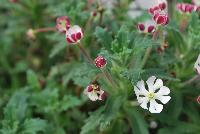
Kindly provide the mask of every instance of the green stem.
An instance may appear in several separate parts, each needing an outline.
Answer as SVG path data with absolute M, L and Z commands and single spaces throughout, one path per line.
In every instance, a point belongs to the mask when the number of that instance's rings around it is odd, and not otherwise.
M 92 59 L 86 51 L 82 46 L 81 43 L 78 43 L 77 45 L 83 54 L 90 64 L 93 64 L 93 60 Z

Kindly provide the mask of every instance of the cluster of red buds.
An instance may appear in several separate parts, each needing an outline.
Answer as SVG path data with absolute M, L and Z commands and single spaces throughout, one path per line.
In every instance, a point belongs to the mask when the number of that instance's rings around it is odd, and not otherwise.
M 163 25 L 163 26 L 168 24 L 169 20 L 168 14 L 167 14 L 166 10 L 167 6 L 166 3 L 162 2 L 164 3 L 161 3 L 157 5 L 156 6 L 149 9 L 149 13 L 152 15 L 152 19 L 154 20 L 157 25 Z
M 66 35 L 66 41 L 70 44 L 75 44 L 79 42 L 83 37 L 83 30 L 77 25 L 71 26 L 70 23 L 70 19 L 66 16 L 60 16 L 62 17 L 58 17 L 56 21 L 56 27 L 59 32 L 67 34 Z
M 150 25 L 143 23 L 139 23 L 137 26 L 137 27 L 140 32 L 147 33 L 153 33 L 155 30 L 156 29 L 154 25 Z
M 169 18 L 166 10 L 167 6 L 168 5 L 164 2 L 162 3 L 161 3 L 153 7 L 148 10 L 149 12 L 152 17 L 153 22 L 154 24 L 143 23 L 139 23 L 137 26 L 138 30 L 143 33 L 153 33 L 156 29 L 156 25 L 162 25 L 164 26 L 168 24 L 169 20 Z
M 199 12 L 200 10 L 200 6 L 195 5 L 187 3 L 177 3 L 176 7 L 178 11 L 180 11 L 182 13 L 186 13 Z
M 88 85 L 84 91 L 84 94 L 88 96 L 88 97 L 91 101 L 95 101 L 100 100 L 100 101 L 105 99 L 106 95 L 105 91 L 102 90 L 98 84 L 91 84 L 89 85 Z

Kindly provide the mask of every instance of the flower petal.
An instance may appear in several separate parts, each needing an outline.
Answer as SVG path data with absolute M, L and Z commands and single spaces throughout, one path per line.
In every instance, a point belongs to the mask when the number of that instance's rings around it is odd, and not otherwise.
M 156 79 L 156 77 L 155 76 L 151 76 L 151 78 L 150 76 L 146 82 L 148 86 L 150 92 L 153 92 L 154 87 L 154 83 Z
M 148 92 L 145 88 L 144 81 L 142 80 L 136 83 L 138 84 L 136 85 L 140 91 L 141 96 L 142 95 L 145 95 L 146 96 Z
M 144 109 L 149 109 L 147 108 L 148 98 L 146 97 L 139 97 L 138 99 L 138 103 L 140 103 L 140 106 Z
M 140 93 L 140 90 L 135 86 L 134 85 L 134 90 L 137 97 L 139 97 Z
M 158 92 L 154 94 L 156 94 L 156 96 L 160 96 L 167 95 L 170 93 L 170 89 L 168 87 L 164 86 L 162 86 Z
M 94 92 L 91 92 L 87 93 L 88 96 L 90 100 L 95 101 L 99 99 L 99 98 L 96 92 L 92 91 Z
M 161 88 L 163 85 L 163 81 L 161 79 L 157 79 L 153 87 L 154 87 L 154 91 L 157 89 Z
M 200 55 L 199 55 L 197 60 L 194 65 L 194 67 L 197 71 L 199 75 L 200 73 Z
M 160 96 L 158 97 L 155 98 L 159 100 L 164 104 L 165 104 L 172 98 L 169 96 Z
M 162 111 L 163 107 L 163 105 L 162 104 L 158 104 L 155 100 L 151 100 L 150 103 L 149 111 L 152 113 L 160 113 Z

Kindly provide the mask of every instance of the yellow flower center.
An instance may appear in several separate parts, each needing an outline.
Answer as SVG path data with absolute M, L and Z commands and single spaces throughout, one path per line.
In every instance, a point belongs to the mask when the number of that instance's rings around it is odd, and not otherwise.
M 148 96 L 149 100 L 153 99 L 155 95 L 154 93 L 150 92 L 149 91 Z

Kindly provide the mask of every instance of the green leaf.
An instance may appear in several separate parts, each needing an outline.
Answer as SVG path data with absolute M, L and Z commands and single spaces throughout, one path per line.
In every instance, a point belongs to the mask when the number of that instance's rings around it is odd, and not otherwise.
M 99 125 L 100 121 L 102 118 L 102 116 L 101 116 L 104 109 L 104 107 L 100 107 L 102 108 L 98 108 L 98 110 L 94 111 L 96 112 L 91 113 L 89 118 L 86 120 L 85 119 L 85 124 L 81 129 L 81 133 L 79 134 L 90 134 L 90 131 L 95 130 L 97 131 L 97 126 Z
M 95 31 L 95 35 L 96 35 L 98 41 L 108 50 L 110 50 L 110 48 L 112 40 L 112 36 L 104 29 L 100 27 L 97 27 Z
M 49 57 L 49 58 L 53 58 L 54 57 L 58 54 L 64 49 L 66 48 L 66 43 L 62 42 L 60 43 L 55 45 L 51 51 Z
M 28 70 L 27 73 L 27 81 L 30 87 L 31 86 L 33 88 L 40 89 L 40 85 L 37 75 L 35 74 L 36 73 L 31 70 Z
M 45 132 L 47 128 L 47 126 L 48 126 L 46 121 L 41 119 L 29 119 L 25 120 L 25 121 L 22 127 L 23 127 L 23 129 L 22 134 L 37 134 L 39 132 Z
M 108 98 L 107 103 L 106 101 L 105 109 L 103 113 L 101 118 L 102 118 L 100 125 L 100 130 L 104 130 L 105 129 L 109 126 L 110 126 L 112 120 L 114 120 L 117 116 L 117 115 L 120 111 L 120 109 L 126 98 L 125 94 L 117 94 L 119 95 L 110 96 L 112 97 Z
M 138 110 L 133 107 L 125 107 L 125 112 L 126 110 L 127 117 L 131 125 L 132 131 L 133 134 L 149 134 L 147 124 L 144 119 L 144 117 L 140 114 Z
M 61 103 L 61 105 L 60 110 L 61 108 L 64 112 L 64 110 L 68 110 L 70 108 L 77 106 L 81 104 L 81 102 L 77 97 L 69 95 L 65 95 Z
M 21 121 L 25 118 L 26 114 L 26 111 L 28 106 L 27 102 L 28 96 L 24 91 L 19 91 L 15 92 L 4 109 L 4 117 L 6 120 L 17 121 Z
M 158 68 L 157 69 L 153 68 L 149 69 L 146 69 L 142 75 L 144 77 L 148 77 L 153 75 L 160 78 L 173 81 L 179 81 L 179 79 L 175 78 L 174 78 L 168 74 L 163 70 Z

